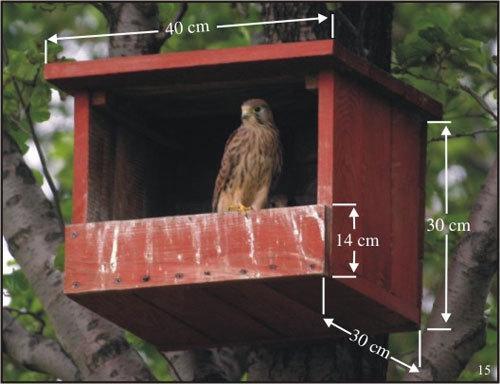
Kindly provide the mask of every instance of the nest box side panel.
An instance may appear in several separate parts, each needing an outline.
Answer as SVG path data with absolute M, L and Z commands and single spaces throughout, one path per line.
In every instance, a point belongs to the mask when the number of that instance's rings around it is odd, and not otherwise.
M 74 115 L 74 171 L 73 194 L 73 202 L 72 223 L 85 223 L 87 220 L 88 198 L 89 162 L 90 134 L 90 111 L 89 96 L 88 92 L 80 92 L 74 95 L 74 104 L 75 108 Z
M 331 207 L 331 227 L 327 226 L 327 256 L 329 263 L 329 274 L 344 275 L 352 274 L 349 264 L 352 259 L 352 249 L 356 250 L 356 261 L 361 264 L 356 271 L 357 279 L 338 280 L 338 284 L 351 288 L 360 295 L 356 301 L 369 299 L 374 311 L 373 315 L 385 320 L 384 330 L 400 330 L 418 322 L 419 310 L 415 303 L 420 275 L 406 272 L 401 276 L 394 276 L 403 262 L 417 264 L 416 254 L 399 255 L 394 252 L 393 197 L 398 193 L 393 186 L 393 122 L 394 114 L 393 99 L 371 87 L 369 83 L 343 72 L 322 72 L 319 77 L 318 202 L 329 206 L 334 202 L 355 202 L 359 216 L 355 230 L 349 217 L 350 207 Z M 343 238 L 350 233 L 355 244 L 359 238 L 376 237 L 379 244 L 375 247 L 338 245 L 338 234 Z M 419 173 L 420 161 L 416 164 L 405 163 L 406 171 Z M 400 288 L 405 291 L 393 292 L 394 278 L 398 283 L 404 279 L 406 285 Z M 420 210 L 420 202 L 414 202 L 414 209 Z M 417 146 L 422 144 L 419 138 Z M 367 303 L 363 308 L 369 308 Z
M 390 101 L 373 91 L 359 80 L 336 72 L 334 76 L 334 98 L 333 197 L 336 202 L 353 202 L 360 217 L 356 221 L 356 229 L 353 229 L 351 220 L 348 216 L 352 208 L 337 207 L 333 208 L 333 240 L 332 248 L 333 256 L 332 265 L 335 274 L 351 274 L 349 263 L 352 259 L 352 250 L 356 249 L 356 259 L 360 264 L 356 272 L 358 276 L 383 289 L 390 285 L 391 243 L 391 108 Z M 361 238 L 378 237 L 379 247 L 363 247 L 355 244 Z M 349 247 L 344 243 L 338 244 L 338 233 L 343 240 L 350 233 L 354 244 Z
M 421 306 L 422 282 L 422 266 L 425 205 L 425 181 L 427 136 L 426 123 L 424 117 L 396 104 L 393 107 L 392 132 L 392 206 L 392 250 L 394 259 L 392 265 L 391 292 L 412 304 L 420 310 Z

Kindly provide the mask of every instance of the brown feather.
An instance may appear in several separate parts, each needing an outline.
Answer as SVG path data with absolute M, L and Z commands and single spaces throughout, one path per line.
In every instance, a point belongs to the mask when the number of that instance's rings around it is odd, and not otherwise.
M 212 204 L 213 211 L 224 212 L 232 206 L 242 205 L 256 209 L 261 209 L 266 205 L 269 192 L 279 175 L 282 164 L 282 153 L 278 130 L 275 126 L 271 110 L 264 100 L 256 99 L 251 99 L 242 104 L 243 113 L 241 125 L 227 140 L 219 172 L 216 180 Z

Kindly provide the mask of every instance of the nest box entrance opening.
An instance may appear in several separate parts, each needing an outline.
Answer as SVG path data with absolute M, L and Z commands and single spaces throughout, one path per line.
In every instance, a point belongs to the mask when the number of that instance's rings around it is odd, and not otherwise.
M 283 146 L 284 167 L 276 189 L 271 193 L 270 207 L 275 206 L 277 200 L 289 206 L 316 204 L 317 156 L 317 114 L 318 108 L 317 93 L 315 89 L 306 89 L 304 77 L 299 77 L 291 82 L 263 82 L 253 85 L 197 87 L 193 89 L 170 89 L 166 87 L 130 88 L 105 92 L 94 92 L 91 97 L 90 118 L 90 153 L 88 209 L 88 221 L 93 222 L 115 219 L 132 219 L 148 217 L 158 217 L 211 212 L 211 199 L 226 140 L 240 124 L 240 105 L 246 100 L 252 98 L 263 98 L 270 104 Z

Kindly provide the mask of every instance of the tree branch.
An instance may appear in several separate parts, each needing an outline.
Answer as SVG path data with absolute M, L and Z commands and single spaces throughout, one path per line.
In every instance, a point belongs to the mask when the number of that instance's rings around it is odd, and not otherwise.
M 164 42 L 174 35 L 169 33 L 165 32 L 166 26 L 164 25 L 160 25 L 160 33 L 156 35 L 155 36 L 158 47 L 158 51 L 160 49 Z M 180 8 L 177 13 L 173 20 L 170 20 L 173 26 L 176 22 L 181 21 L 187 11 L 188 7 L 188 3 L 182 3 L 180 4 Z
M 32 317 L 32 318 L 40 324 L 40 327 L 36 334 L 43 334 L 43 330 L 44 330 L 46 325 L 44 320 L 42 319 L 41 315 L 28 311 L 24 310 L 20 310 L 15 308 L 7 307 L 9 306 L 5 306 L 1 308 L 3 309 L 2 310 L 10 312 L 13 312 L 17 314 L 16 318 L 20 316 L 24 316 L 24 315 Z
M 484 133 L 498 133 L 498 131 L 495 127 L 494 129 L 482 129 L 478 130 L 468 133 L 464 133 L 452 134 L 454 135 L 448 137 L 448 139 L 462 138 L 465 137 L 471 137 L 475 138 L 476 135 Z M 439 136 L 439 137 L 432 138 L 428 140 L 428 143 L 444 141 L 444 137 L 443 136 Z
M 221 347 L 223 348 L 199 349 L 190 351 L 172 352 L 166 352 L 164 355 L 172 369 L 173 372 L 179 381 L 185 381 L 204 382 L 208 381 L 223 382 L 235 382 L 240 380 L 246 368 L 246 361 L 248 350 L 246 347 L 233 348 Z
M 2 323 L 3 343 L 4 348 L 3 352 L 10 356 L 14 361 L 31 370 L 46 373 L 52 376 L 65 381 L 80 381 L 79 371 L 77 367 L 56 341 L 38 334 L 31 334 L 14 318 L 10 315 L 9 311 L 3 308 L 2 313 L 3 319 Z
M 455 251 L 449 270 L 449 310 L 452 314 L 446 326 L 451 327 L 453 332 L 425 332 L 422 345 L 423 366 L 418 374 L 407 375 L 406 379 L 413 381 L 419 380 L 426 381 L 454 381 L 459 375 L 475 352 L 479 350 L 485 345 L 486 329 L 486 322 L 484 316 L 485 304 L 492 280 L 495 275 L 498 263 L 498 248 L 497 243 L 498 229 L 497 225 L 498 215 L 498 200 L 496 188 L 498 180 L 497 167 L 497 161 L 493 161 L 484 185 L 477 198 L 470 217 L 471 231 L 462 237 Z M 428 323 L 428 327 L 443 327 L 443 322 L 441 315 L 444 310 L 444 286 L 437 296 Z
M 497 120 L 497 115 L 486 102 L 480 95 L 476 93 L 473 89 L 466 85 L 459 82 L 459 86 L 462 90 L 470 95 L 481 107 L 483 109 L 491 116 L 492 116 L 495 121 Z
M 52 323 L 58 339 L 79 370 L 83 380 L 105 381 L 116 380 L 128 381 L 141 380 L 145 381 L 154 379 L 140 357 L 124 339 L 122 330 L 115 325 L 76 303 L 64 295 L 62 289 L 62 274 L 53 264 L 57 248 L 61 243 L 63 238 L 53 206 L 36 183 L 31 171 L 25 163 L 17 145 L 7 132 L 2 131 L 2 179 L 3 183 L 2 206 L 3 214 L 2 229 L 10 250 L 30 283 L 36 295 L 42 302 L 47 315 Z

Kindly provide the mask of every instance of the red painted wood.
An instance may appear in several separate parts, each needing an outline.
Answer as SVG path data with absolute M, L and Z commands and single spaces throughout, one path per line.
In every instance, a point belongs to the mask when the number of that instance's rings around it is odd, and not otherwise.
M 330 71 L 322 71 L 318 77 L 318 146 L 317 193 L 317 203 L 329 206 L 334 202 L 333 192 L 334 160 L 334 94 L 334 74 Z
M 166 294 L 158 289 L 144 289 L 136 290 L 136 295 L 157 308 L 183 321 L 188 326 L 214 340 L 223 340 L 229 343 L 236 343 L 242 340 L 242 329 L 246 330 L 245 338 L 264 341 L 276 339 L 279 334 L 276 329 L 271 328 L 251 315 L 247 311 L 243 311 L 213 295 L 204 287 L 190 285 L 176 287 L 175 293 Z M 226 291 L 235 289 L 228 288 L 226 284 L 219 284 L 220 289 Z M 248 307 L 249 312 L 252 312 L 252 307 Z
M 65 293 L 100 291 L 166 285 L 193 284 L 220 281 L 314 274 L 322 273 L 324 269 L 324 208 L 320 205 L 266 210 L 244 216 L 236 213 L 198 215 L 71 225 L 67 227 Z
M 321 277 L 336 274 L 352 274 L 349 265 L 354 247 L 336 247 L 336 233 L 378 237 L 381 245 L 376 248 L 357 247 L 358 278 L 350 280 L 327 280 L 327 313 L 347 326 L 374 333 L 413 329 L 419 322 L 420 315 L 426 131 L 422 128 L 425 118 L 439 118 L 441 111 L 439 104 L 329 40 L 109 59 L 86 62 L 49 64 L 46 68 L 46 78 L 70 92 L 84 88 L 89 90 L 75 93 L 75 172 L 73 225 L 67 227 L 65 291 L 70 297 L 165 350 L 257 342 L 313 339 L 337 336 L 320 322 Z M 272 81 L 287 76 L 292 82 L 282 82 L 284 87 L 302 83 L 304 75 L 318 75 L 317 205 L 265 210 L 244 215 L 229 213 L 223 215 L 209 214 L 128 220 L 145 215 L 145 206 L 151 207 L 148 168 L 147 156 L 155 154 L 140 130 L 131 130 L 110 115 L 119 113 L 119 107 L 99 96 L 111 89 L 119 103 L 121 87 L 146 90 L 189 84 L 184 96 L 221 82 L 237 88 L 253 84 L 247 77 L 250 71 L 262 80 Z M 348 216 L 351 208 L 331 206 L 332 202 L 356 202 L 360 218 L 355 232 Z M 92 115 L 89 110 L 89 91 L 95 93 Z M 315 99 L 302 95 L 310 111 Z M 127 118 L 141 113 L 139 109 L 126 114 Z M 88 223 L 113 218 L 126 220 Z M 168 143 L 178 139 L 173 131 Z M 193 116 L 184 120 L 193 125 Z
M 390 291 L 407 301 L 412 302 L 415 307 L 420 308 L 421 290 L 421 271 L 424 222 L 423 212 L 425 205 L 425 159 L 426 145 L 425 122 L 420 119 L 409 111 L 395 107 L 393 111 L 392 132 L 392 158 L 391 162 L 392 174 L 392 237 L 393 259 L 391 265 L 391 273 L 392 279 Z
M 167 85 L 180 79 L 184 81 L 207 79 L 214 81 L 229 80 L 230 74 L 239 78 L 247 78 L 248 69 L 256 69 L 256 76 L 268 74 L 281 75 L 285 66 L 289 73 L 309 74 L 313 71 L 337 68 L 346 70 L 406 101 L 434 116 L 441 116 L 441 105 L 428 97 L 371 65 L 365 60 L 351 53 L 333 40 L 321 40 L 317 41 L 264 45 L 213 50 L 204 50 L 129 57 L 121 57 L 79 62 L 51 63 L 46 65 L 44 72 L 46 80 L 69 92 L 84 88 L 92 88 L 101 89 L 136 85 L 159 85 L 163 82 Z
M 317 312 L 297 302 L 295 297 L 292 299 L 272 288 L 273 281 L 269 281 L 265 283 L 253 281 L 243 281 L 230 288 L 222 285 L 215 285 L 206 289 L 213 295 L 255 319 L 263 324 L 265 324 L 277 334 L 284 338 L 297 337 L 324 337 L 324 332 L 321 318 Z M 313 292 L 303 292 L 298 294 L 298 296 L 310 295 L 317 296 L 318 291 Z
M 187 325 L 181 318 L 177 318 L 146 302 L 134 292 L 117 292 L 110 291 L 98 293 L 100 295 L 90 294 L 71 295 L 71 298 L 80 304 L 89 308 L 100 315 L 120 326 L 132 332 L 139 337 L 166 350 L 181 350 L 190 348 L 194 345 L 210 345 L 214 343 L 213 339 Z
M 88 196 L 89 164 L 89 156 L 90 150 L 89 146 L 90 124 L 89 96 L 88 92 L 80 92 L 74 95 L 75 99 L 74 120 L 75 127 L 74 130 L 74 165 L 73 188 L 73 204 L 72 221 L 74 224 L 85 223 L 87 220 Z

